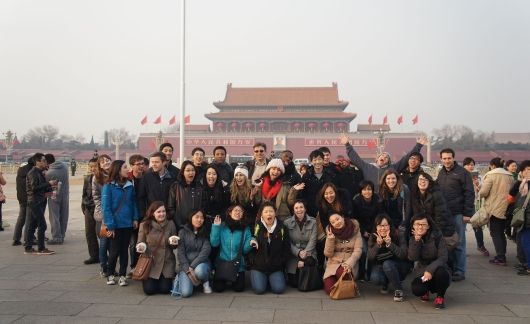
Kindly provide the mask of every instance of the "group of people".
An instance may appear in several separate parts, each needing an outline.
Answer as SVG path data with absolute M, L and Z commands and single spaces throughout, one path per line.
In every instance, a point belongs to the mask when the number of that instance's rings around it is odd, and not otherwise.
M 442 166 L 435 180 L 420 167 L 424 157 L 420 152 L 427 139 L 421 136 L 410 152 L 393 164 L 387 152 L 379 154 L 374 164 L 365 162 L 350 144 L 348 136 L 340 137 L 346 153 L 333 164 L 329 147 L 320 147 L 309 154 L 310 165 L 295 169 L 292 151 L 282 151 L 278 158 L 268 158 L 266 144 L 257 142 L 253 147 L 254 159 L 233 168 L 226 161 L 226 148 L 214 147 L 212 163 L 206 163 L 204 148 L 194 148 L 190 160 L 183 161 L 179 169 L 172 164 L 173 146 L 166 142 L 146 159 L 140 155 L 132 155 L 127 163 L 122 160 L 113 161 L 107 154 L 100 155 L 89 162 L 90 174 L 85 177 L 82 202 L 89 255 L 86 264 L 99 263 L 107 284 L 126 286 L 141 254 L 150 255 L 153 261 L 148 280 L 141 281 L 145 294 L 168 293 L 189 298 L 199 285 L 205 293 L 221 292 L 230 287 L 235 291 L 244 291 L 248 274 L 252 290 L 258 295 L 270 289 L 275 294 L 282 294 L 288 285 L 304 291 L 322 288 L 329 294 L 342 276 L 349 273 L 357 280 L 369 280 L 380 285 L 383 295 L 393 289 L 393 301 L 404 301 L 403 280 L 412 271 L 411 292 L 426 302 L 433 293 L 435 308 L 445 308 L 445 294 L 451 282 L 465 280 L 466 270 L 465 226 L 476 209 L 475 202 L 480 197 L 490 217 L 489 226 L 496 253 L 490 262 L 495 265 L 506 265 L 506 235 L 511 211 L 524 206 L 530 178 L 530 161 L 523 161 L 518 170 L 507 171 L 501 158 L 491 159 L 489 170 L 479 185 L 470 171 L 456 163 L 453 149 L 443 149 L 440 153 Z M 527 274 L 530 249 L 530 207 L 525 213 L 524 224 L 516 229 L 520 274 Z M 49 192 L 58 184 L 43 178 L 36 183 L 28 180 L 28 198 L 37 187 Z M 35 168 L 29 173 L 43 174 L 44 159 L 35 159 Z M 478 247 L 482 254 L 486 247 L 477 235 Z M 311 282 L 308 274 L 317 275 L 319 280 Z M 39 237 L 39 251 L 46 250 Z

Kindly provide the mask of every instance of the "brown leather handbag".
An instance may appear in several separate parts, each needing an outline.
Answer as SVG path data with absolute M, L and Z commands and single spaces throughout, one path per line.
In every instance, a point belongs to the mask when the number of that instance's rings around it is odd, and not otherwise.
M 335 300 L 344 299 L 349 299 L 354 298 L 359 296 L 358 288 L 355 282 L 353 275 L 350 273 L 343 272 L 341 276 L 337 282 L 332 286 L 330 293 L 330 298 Z
M 158 244 L 155 249 L 153 249 L 152 253 L 148 254 L 147 252 L 142 253 L 139 257 L 136 265 L 133 272 L 132 277 L 133 280 L 141 280 L 139 281 L 148 280 L 152 266 L 154 262 L 154 255 L 156 255 L 157 249 L 161 246 L 162 240 L 164 236 L 163 230 L 159 239 Z
M 103 221 L 102 224 L 100 228 L 99 237 L 100 238 L 104 238 L 108 237 L 108 231 L 107 227 Z M 113 213 L 113 214 L 117 214 L 122 208 L 124 204 L 126 197 L 126 192 L 124 192 L 120 201 L 120 203 L 118 207 Z

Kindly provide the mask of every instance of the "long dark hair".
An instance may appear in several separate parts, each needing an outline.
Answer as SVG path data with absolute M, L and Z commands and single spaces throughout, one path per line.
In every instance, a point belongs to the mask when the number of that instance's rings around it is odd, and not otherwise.
M 208 195 L 208 191 L 212 192 L 213 190 L 213 196 L 215 201 L 220 202 L 222 202 L 224 198 L 223 196 L 224 190 L 222 181 L 219 175 L 219 168 L 213 165 L 209 165 L 204 173 L 202 181 L 203 185 L 203 192 Z M 216 182 L 215 182 L 213 187 L 209 187 L 207 183 L 207 174 L 209 169 L 213 169 L 216 172 L 217 176 Z
M 317 197 L 317 201 L 318 205 L 325 215 L 322 216 L 329 216 L 330 212 L 339 214 L 344 216 L 344 208 L 340 200 L 340 194 L 336 186 L 333 183 L 329 182 L 325 183 L 319 192 Z M 327 201 L 324 197 L 324 193 L 328 188 L 332 188 L 335 193 L 335 199 L 330 205 Z
M 151 221 L 153 220 L 157 221 L 156 220 L 154 216 L 154 212 L 158 209 L 163 206 L 165 206 L 164 202 L 160 201 L 153 201 L 148 208 L 144 217 L 142 221 L 143 223 L 144 230 L 147 236 L 151 229 Z M 166 220 L 167 218 L 167 213 L 166 215 Z
M 127 180 L 127 178 L 121 176 L 121 171 L 122 167 L 125 163 L 125 161 L 123 160 L 116 160 L 112 162 L 110 169 L 109 176 L 107 180 L 107 184 L 114 181 L 118 184 L 123 185 Z
M 193 228 L 192 220 L 193 216 L 199 212 L 201 212 L 204 220 L 202 225 L 197 231 L 197 236 L 200 237 L 205 238 L 209 238 L 208 227 L 207 229 L 206 222 L 206 215 L 205 213 L 202 209 L 198 208 L 194 208 L 190 213 L 188 219 L 188 225 L 190 230 L 194 232 L 194 226 Z
M 188 160 L 186 160 L 181 164 L 181 168 L 179 173 L 177 177 L 177 181 L 181 183 L 183 186 L 187 185 L 187 183 L 184 176 L 184 171 L 186 167 L 186 166 L 191 165 L 196 171 L 196 169 L 192 161 Z M 196 181 L 197 175 L 197 171 L 194 172 L 196 172 L 194 178 L 191 183 L 192 184 Z

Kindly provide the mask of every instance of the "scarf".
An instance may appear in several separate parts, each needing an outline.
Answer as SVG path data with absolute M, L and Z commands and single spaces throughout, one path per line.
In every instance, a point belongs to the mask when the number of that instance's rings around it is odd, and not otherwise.
M 348 218 L 344 218 L 344 225 L 341 229 L 337 229 L 330 225 L 332 233 L 340 240 L 346 240 L 350 239 L 353 235 L 355 228 L 353 222 Z
M 522 180 L 520 185 L 519 187 L 519 191 L 521 196 L 525 196 L 527 195 L 529 190 L 528 187 L 528 178 L 527 180 L 526 178 Z
M 270 177 L 267 176 L 263 178 L 264 182 L 262 186 L 262 196 L 267 200 L 271 200 L 276 197 L 281 188 L 282 184 L 281 181 L 276 181 L 275 183 L 271 185 L 271 182 Z
M 261 222 L 266 229 L 267 231 L 267 235 L 266 233 L 268 243 L 270 244 L 271 240 L 271 237 L 277 225 L 277 220 L 275 217 L 274 222 L 270 228 L 268 227 L 262 218 L 261 217 Z
M 299 227 L 300 231 L 301 230 L 303 229 L 303 225 L 304 225 L 307 219 L 307 214 L 301 219 L 303 220 L 299 220 L 297 216 L 295 214 L 294 218 L 296 223 Z

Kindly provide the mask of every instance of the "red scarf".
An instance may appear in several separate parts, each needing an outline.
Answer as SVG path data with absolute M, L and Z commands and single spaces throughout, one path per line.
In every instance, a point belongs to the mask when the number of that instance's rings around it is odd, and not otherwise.
M 282 185 L 281 181 L 276 181 L 274 185 L 271 186 L 271 182 L 270 177 L 267 176 L 263 178 L 264 181 L 262 187 L 262 196 L 267 200 L 271 200 L 276 197 Z

